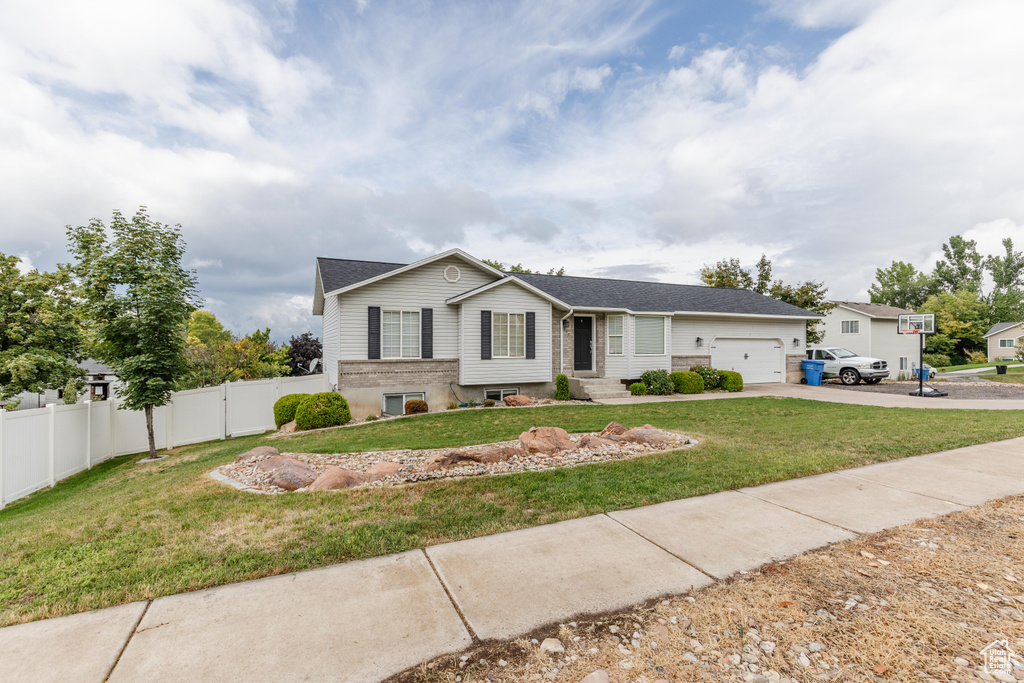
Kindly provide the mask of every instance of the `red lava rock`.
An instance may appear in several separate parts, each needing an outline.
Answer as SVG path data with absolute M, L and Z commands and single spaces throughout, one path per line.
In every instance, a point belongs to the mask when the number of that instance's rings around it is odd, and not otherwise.
M 270 484 L 287 490 L 292 491 L 309 485 L 318 479 L 318 472 L 304 463 L 294 459 L 289 458 L 284 461 L 274 470 L 270 480 Z
M 517 394 L 515 395 L 511 395 L 504 397 L 503 401 L 508 406 L 524 406 L 531 405 L 535 402 L 527 396 Z
M 554 454 L 561 451 L 573 450 L 577 447 L 569 438 L 567 432 L 563 429 L 555 427 L 532 427 L 531 429 L 521 434 L 519 438 L 524 450 L 528 454 L 542 453 L 549 454 Z
M 318 476 L 315 476 L 311 483 L 306 484 L 307 490 L 314 491 L 335 490 L 354 487 L 364 482 L 363 475 L 357 472 L 337 467 L 333 467 L 326 470 Z
M 389 462 L 378 462 L 371 466 L 367 471 L 365 475 L 365 481 L 370 482 L 377 481 L 398 473 L 405 466 L 399 463 Z
M 239 455 L 236 459 L 235 463 L 240 463 L 248 461 L 257 457 L 270 456 L 278 456 L 280 453 L 278 449 L 267 446 L 259 446 Z
M 600 432 L 599 437 L 606 438 L 610 435 L 617 435 L 624 434 L 627 430 L 624 426 L 616 422 L 611 422 Z

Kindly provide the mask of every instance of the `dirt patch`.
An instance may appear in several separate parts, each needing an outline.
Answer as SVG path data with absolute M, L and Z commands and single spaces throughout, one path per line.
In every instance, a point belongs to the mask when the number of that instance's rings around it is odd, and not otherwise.
M 471 681 L 579 681 L 599 669 L 608 672 L 610 683 L 669 681 L 737 681 L 781 683 L 792 681 L 963 681 L 1024 680 L 1024 659 L 1019 659 L 1009 678 L 995 678 L 984 672 L 981 650 L 996 639 L 1004 639 L 1020 654 L 1024 646 L 1024 496 L 874 534 L 745 573 L 688 596 L 661 601 L 608 617 L 570 622 L 513 641 L 489 644 L 430 662 L 391 679 L 405 683 L 432 681 L 467 683 Z M 545 637 L 557 637 L 566 651 L 552 659 L 539 648 Z
M 988 400 L 1011 399 L 1024 400 L 1024 386 L 1007 385 L 994 382 L 957 380 L 955 381 L 933 380 L 925 383 L 948 393 L 949 399 L 975 399 Z M 875 385 L 861 385 L 848 386 L 836 381 L 825 381 L 821 386 L 850 391 L 901 395 L 905 396 L 918 388 L 918 381 L 884 381 Z M 933 400 L 941 401 L 943 396 Z

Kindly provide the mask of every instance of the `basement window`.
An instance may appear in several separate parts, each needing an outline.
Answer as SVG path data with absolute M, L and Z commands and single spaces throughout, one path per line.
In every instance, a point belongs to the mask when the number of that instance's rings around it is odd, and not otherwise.
M 485 389 L 484 396 L 485 394 L 485 399 L 489 399 L 497 401 L 501 401 L 507 396 L 520 394 L 520 389 L 517 387 L 511 387 L 509 388 L 497 388 Z
M 382 401 L 382 414 L 392 416 L 405 414 L 405 403 L 410 400 L 425 400 L 425 392 L 412 392 L 406 393 L 384 394 Z

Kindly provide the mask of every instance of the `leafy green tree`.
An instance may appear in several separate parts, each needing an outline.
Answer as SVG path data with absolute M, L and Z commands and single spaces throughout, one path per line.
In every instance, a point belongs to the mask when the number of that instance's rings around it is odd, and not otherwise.
M 503 272 L 514 273 L 523 273 L 530 274 L 536 271 L 526 268 L 522 264 L 508 265 L 508 266 L 496 260 L 482 259 L 483 262 L 492 267 Z M 562 267 L 558 269 L 552 268 L 548 270 L 546 274 L 550 275 L 563 276 L 566 268 Z
M 772 284 L 772 263 L 763 253 L 755 266 L 758 273 L 753 285 L 753 291 L 762 294 L 769 294 Z
M 182 390 L 213 386 L 229 381 L 260 379 L 290 375 L 288 347 L 281 348 L 269 339 L 271 329 L 259 330 L 244 338 L 237 338 L 221 324 L 210 311 L 193 311 L 190 317 L 186 341 L 186 353 L 190 367 L 189 371 L 179 382 L 176 388 Z
M 989 312 L 991 322 L 1007 322 L 1024 320 L 1024 254 L 1014 250 L 1012 238 L 1006 238 L 1002 242 L 1006 255 L 991 255 L 985 258 L 985 267 L 993 279 L 993 289 L 988 298 Z
M 152 410 L 167 403 L 174 388 L 190 369 L 186 353 L 186 329 L 190 315 L 200 303 L 195 272 L 181 266 L 186 247 L 179 226 L 170 226 L 151 220 L 143 206 L 130 221 L 115 209 L 109 229 L 98 219 L 93 219 L 88 226 L 67 227 L 71 253 L 77 258 L 73 269 L 80 282 L 86 316 L 96 335 L 94 355 L 113 369 L 119 380 L 118 394 L 123 400 L 123 408 L 145 412 L 151 458 L 156 455 Z
M 80 359 L 83 340 L 71 272 L 67 266 L 61 264 L 52 274 L 33 270 L 24 274 L 18 269 L 19 258 L 0 253 L 0 401 L 26 391 L 38 393 L 48 388 L 56 389 L 64 386 L 69 380 L 80 377 L 83 373 L 76 363 Z
M 914 310 L 918 309 L 931 294 L 935 293 L 936 286 L 934 280 L 924 272 L 920 272 L 911 264 L 900 261 L 893 261 L 889 268 L 877 268 L 875 281 L 868 289 L 871 302 L 902 308 Z
M 288 346 L 289 365 L 292 375 L 318 374 L 323 372 L 322 364 L 313 373 L 309 372 L 311 362 L 322 358 L 323 353 L 321 341 L 313 336 L 310 331 L 297 336 L 293 336 L 290 340 Z
M 750 273 L 742 267 L 739 258 L 731 258 L 718 261 L 714 266 L 705 265 L 701 268 L 700 279 L 705 286 L 735 289 L 754 289 L 754 280 Z
M 977 243 L 973 240 L 966 240 L 961 236 L 955 235 L 950 237 L 949 241 L 941 246 L 945 258 L 937 262 L 932 276 L 940 288 L 950 293 L 965 290 L 981 293 L 984 260 L 977 250 Z
M 952 356 L 954 361 L 959 362 L 971 352 L 984 346 L 983 335 L 988 326 L 988 314 L 985 302 L 976 292 L 964 289 L 953 293 L 943 291 L 929 297 L 920 308 L 922 312 L 935 314 L 937 333 L 928 337 L 927 348 L 929 352 L 946 354 Z

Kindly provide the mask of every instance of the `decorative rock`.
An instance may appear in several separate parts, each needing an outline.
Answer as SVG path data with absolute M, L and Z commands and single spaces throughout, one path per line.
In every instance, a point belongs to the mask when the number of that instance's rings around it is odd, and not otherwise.
M 236 458 L 236 463 L 244 463 L 257 457 L 272 456 L 278 456 L 280 453 L 278 449 L 267 446 L 259 446 L 243 453 Z
M 599 437 L 606 438 L 610 435 L 617 435 L 624 434 L 627 430 L 622 424 L 615 422 L 611 422 L 600 432 Z
M 286 462 L 294 459 L 287 456 L 277 454 L 257 463 L 257 469 L 264 472 L 272 472 Z
M 816 642 L 812 642 L 808 644 L 807 649 L 812 653 L 820 651 L 824 648 L 822 644 Z
M 955 664 L 961 667 L 965 667 L 965 668 L 970 666 L 970 662 L 966 659 L 962 657 L 957 657 L 953 660 Z
M 768 654 L 772 653 L 776 647 L 774 642 L 762 640 L 759 644 L 761 650 Z
M 581 679 L 580 683 L 609 683 L 609 674 L 607 670 L 601 669 L 593 672 Z
M 390 462 L 378 462 L 370 467 L 365 474 L 365 481 L 370 482 L 377 481 L 398 473 L 404 466 L 398 463 Z
M 615 445 L 613 441 L 601 437 L 593 434 L 586 434 L 579 440 L 579 448 L 597 448 L 603 446 Z
M 297 421 L 293 420 L 282 425 L 279 431 L 287 434 L 294 433 L 297 429 L 296 422 Z
M 440 454 L 432 456 L 425 460 L 421 468 L 424 471 L 428 472 L 462 466 L 469 466 L 479 464 L 478 461 L 461 451 L 452 451 L 445 454 Z
M 546 638 L 540 645 L 540 650 L 549 656 L 553 656 L 564 653 L 564 647 L 558 639 L 552 638 Z
M 628 430 L 618 437 L 622 441 L 655 445 L 660 445 L 672 442 L 676 437 L 672 434 L 649 425 Z
M 308 484 L 308 491 L 314 491 L 335 490 L 353 487 L 364 482 L 364 478 L 360 473 L 345 469 L 336 467 L 332 467 L 325 471 Z
M 532 405 L 535 402 L 527 396 L 517 394 L 504 397 L 503 401 L 508 406 L 513 406 L 511 407 Z
M 531 429 L 521 434 L 519 438 L 524 450 L 528 454 L 540 453 L 553 454 L 562 451 L 572 450 L 577 447 L 569 438 L 566 430 L 556 427 L 532 427 Z
M 686 653 L 682 655 L 682 660 L 692 664 L 698 664 L 699 662 L 698 658 L 694 654 L 690 652 L 686 652 Z
M 507 461 L 521 454 L 522 450 L 514 447 L 506 446 L 488 446 L 475 449 L 471 452 L 464 453 L 466 456 L 472 458 L 477 462 L 486 464 L 490 464 Z
M 318 473 L 306 464 L 292 458 L 287 458 L 274 470 L 270 480 L 271 485 L 290 491 L 298 489 L 309 485 L 318 479 Z

